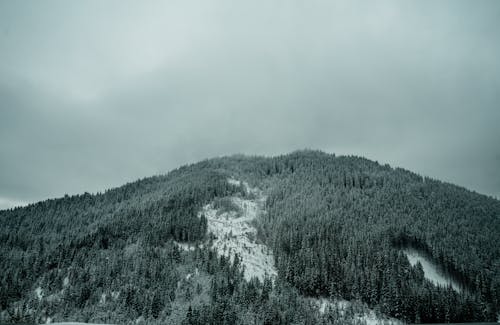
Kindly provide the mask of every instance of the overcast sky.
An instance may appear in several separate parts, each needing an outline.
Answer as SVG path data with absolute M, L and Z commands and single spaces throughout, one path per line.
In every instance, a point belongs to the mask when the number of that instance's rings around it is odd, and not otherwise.
M 183 164 L 211 157 L 239 153 L 275 155 L 303 148 L 319 149 L 340 154 L 355 154 L 447 181 L 500 198 L 500 1 L 276 1 L 184 1 L 0 1 L 0 208 L 68 194 L 100 191 L 143 177 L 166 172 Z

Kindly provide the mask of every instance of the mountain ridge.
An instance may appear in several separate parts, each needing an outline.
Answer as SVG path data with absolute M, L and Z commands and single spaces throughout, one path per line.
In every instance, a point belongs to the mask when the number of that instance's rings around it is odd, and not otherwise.
M 121 185 L 103 190 L 99 190 L 95 192 L 84 191 L 83 193 L 65 194 L 62 196 L 44 199 L 38 201 L 27 203 L 23 205 L 1 209 L 0 211 L 20 209 L 48 201 L 58 200 L 83 196 L 90 195 L 94 196 L 106 194 L 108 192 L 115 191 L 128 186 L 133 186 L 137 183 L 146 182 L 152 179 L 164 177 L 171 173 L 197 164 L 216 160 L 237 159 L 270 159 L 287 157 L 304 154 L 317 154 L 330 155 L 336 158 L 356 159 L 365 160 L 378 165 L 396 170 L 400 170 L 418 176 L 425 180 L 429 180 L 456 187 L 478 195 L 484 196 L 494 200 L 500 201 L 500 198 L 496 197 L 492 194 L 482 193 L 476 190 L 468 188 L 467 186 L 457 184 L 451 181 L 444 181 L 437 177 L 425 176 L 406 168 L 399 166 L 393 166 L 388 163 L 381 163 L 377 160 L 354 154 L 338 155 L 334 153 L 330 153 L 317 149 L 299 149 L 286 154 L 272 155 L 262 155 L 238 153 L 234 154 L 202 159 L 198 162 L 184 164 L 167 172 L 159 173 L 155 175 L 142 177 L 135 180 L 129 181 Z
M 252 291 L 247 285 L 256 286 L 266 302 L 280 297 L 279 290 L 289 292 L 304 315 L 324 321 L 333 315 L 317 315 L 301 300 L 301 296 L 356 300 L 386 315 L 411 322 L 494 320 L 499 309 L 500 285 L 500 249 L 493 244 L 499 240 L 500 202 L 458 186 L 424 177 L 410 171 L 354 156 L 337 156 L 310 149 L 273 157 L 251 157 L 239 155 L 209 159 L 177 168 L 166 174 L 144 178 L 98 194 L 84 194 L 43 201 L 24 207 L 0 211 L 0 231 L 1 257 L 8 262 L 2 265 L 0 306 L 3 318 L 38 319 L 51 316 L 62 317 L 61 309 L 77 318 L 86 315 L 95 321 L 118 320 L 124 323 L 142 317 L 149 322 L 164 320 L 183 323 L 188 317 L 188 304 L 198 320 L 218 319 L 217 309 L 231 310 L 231 320 L 244 323 L 245 317 L 266 309 L 262 305 L 243 304 L 239 297 Z M 214 200 L 248 195 L 242 187 L 227 181 L 232 178 L 261 189 L 266 194 L 265 213 L 255 221 L 258 236 L 273 252 L 278 275 L 277 284 L 252 284 L 235 265 L 226 270 L 227 261 L 211 254 L 208 247 L 180 253 L 174 242 L 199 243 L 210 238 L 205 220 L 199 218 L 199 210 Z M 418 267 L 411 266 L 401 249 L 408 246 L 421 251 L 466 289 L 463 293 L 435 286 L 425 279 Z M 196 268 L 200 277 L 199 288 L 181 303 L 179 297 L 187 294 L 178 273 L 187 268 Z M 138 267 L 139 273 L 129 272 L 122 263 L 135 263 L 122 254 L 130 249 L 141 252 L 144 266 Z M 287 318 L 288 309 L 278 305 L 262 314 L 271 319 L 291 320 L 301 318 L 296 314 Z M 42 287 L 47 289 L 60 301 L 44 301 L 29 292 Z M 108 296 L 113 292 L 128 292 L 126 296 L 102 304 L 94 291 Z M 172 266 L 175 273 L 157 265 L 156 257 Z M 220 278 L 223 273 L 239 285 L 229 285 Z M 149 283 L 141 272 L 157 274 Z M 90 288 L 78 282 L 88 276 Z M 173 306 L 186 313 L 177 314 L 172 311 Z M 62 286 L 67 276 L 71 287 Z M 20 313 L 20 306 L 30 306 Z M 86 266 L 91 261 L 97 268 Z

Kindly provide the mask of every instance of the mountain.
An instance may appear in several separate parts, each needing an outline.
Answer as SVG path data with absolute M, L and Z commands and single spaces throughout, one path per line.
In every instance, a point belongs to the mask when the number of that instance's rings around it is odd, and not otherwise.
M 73 321 L 119 323 L 239 324 L 318 323 L 330 324 L 373 323 L 388 317 L 408 322 L 495 321 L 500 306 L 500 201 L 459 187 L 358 157 L 332 155 L 317 151 L 299 151 L 287 155 L 272 157 L 235 156 L 211 159 L 176 169 L 165 175 L 145 178 L 102 193 L 67 196 L 0 212 L 0 320 L 11 322 Z M 450 280 L 454 285 L 440 286 L 426 277 L 427 265 L 433 265 L 441 276 Z M 426 263 L 415 262 L 419 255 Z

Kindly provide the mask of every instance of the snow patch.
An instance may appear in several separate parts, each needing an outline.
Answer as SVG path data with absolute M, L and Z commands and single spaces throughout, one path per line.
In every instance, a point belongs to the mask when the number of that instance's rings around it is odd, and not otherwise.
M 407 257 L 411 265 L 415 266 L 419 261 L 422 266 L 425 278 L 431 281 L 434 285 L 438 286 L 445 287 L 451 286 L 455 291 L 460 292 L 461 290 L 460 286 L 454 281 L 448 277 L 444 276 L 431 261 L 417 251 L 412 249 L 404 249 L 403 251 Z
M 106 302 L 106 294 L 104 293 L 102 293 L 99 301 L 99 304 L 105 304 Z
M 405 324 L 401 321 L 395 319 L 381 318 L 377 317 L 373 311 L 370 312 L 370 313 L 362 315 L 356 316 L 356 320 L 357 319 L 362 323 L 363 323 L 367 325 L 401 325 Z
M 360 307 L 360 310 L 355 312 L 353 318 L 362 324 L 373 325 L 377 325 L 381 324 L 388 325 L 401 325 L 404 323 L 396 319 L 378 316 L 374 311 L 366 307 Z M 336 310 L 340 315 L 345 316 L 348 309 L 353 308 L 353 304 L 349 301 L 340 299 L 332 300 L 325 298 L 310 298 L 321 314 L 324 314 L 330 311 Z
M 35 294 L 39 301 L 40 300 L 43 298 L 43 289 L 41 287 L 37 287 L 35 290 Z
M 241 185 L 241 181 L 231 178 L 228 178 L 227 181 L 230 185 L 239 186 Z
M 185 251 L 194 251 L 196 247 L 196 245 L 189 243 L 182 243 L 175 241 L 173 242 L 181 249 Z
M 63 287 L 67 287 L 69 284 L 69 278 L 67 275 L 63 280 Z
M 321 299 L 317 299 L 314 301 L 320 313 L 323 314 L 329 309 L 335 307 L 337 307 L 337 304 L 334 303 L 329 300 L 324 298 L 319 298 Z M 343 309 L 342 307 L 341 309 Z
M 263 281 L 266 275 L 272 278 L 277 276 L 273 255 L 270 249 L 266 246 L 257 242 L 257 231 L 252 223 L 261 213 L 265 213 L 263 207 L 266 199 L 262 192 L 256 188 L 252 188 L 245 182 L 238 181 L 233 179 L 227 179 L 232 184 L 243 184 L 247 193 L 253 194 L 252 199 L 233 197 L 229 198 L 238 210 L 226 212 L 215 208 L 213 203 L 204 206 L 199 213 L 199 218 L 203 214 L 207 219 L 207 224 L 208 232 L 213 235 L 212 248 L 220 255 L 228 257 L 233 261 L 236 254 L 240 257 L 241 264 L 244 268 L 244 276 L 247 281 L 256 276 L 259 280 Z
M 339 311 L 343 314 L 345 312 L 347 308 L 351 307 L 351 302 L 347 301 L 348 300 L 337 299 L 333 300 L 325 298 L 309 298 L 318 309 L 318 311 L 322 314 L 326 313 L 328 310 L 332 310 L 334 309 Z

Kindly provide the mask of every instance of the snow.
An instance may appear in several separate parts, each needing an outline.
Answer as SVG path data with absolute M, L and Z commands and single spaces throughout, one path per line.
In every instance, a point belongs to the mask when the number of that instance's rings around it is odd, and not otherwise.
M 256 276 L 262 282 L 266 275 L 272 278 L 277 276 L 273 255 L 270 249 L 266 246 L 257 242 L 257 231 L 252 222 L 258 218 L 261 213 L 265 213 L 263 207 L 266 199 L 262 192 L 256 188 L 251 188 L 247 183 L 238 181 L 233 179 L 227 179 L 231 184 L 244 185 L 245 189 L 248 194 L 253 194 L 253 199 L 249 199 L 237 197 L 231 197 L 232 201 L 239 210 L 226 212 L 215 209 L 213 203 L 204 206 L 198 216 L 204 215 L 207 219 L 207 224 L 208 232 L 212 234 L 215 238 L 212 243 L 212 247 L 219 255 L 223 255 L 233 260 L 237 253 L 240 258 L 241 264 L 244 268 L 244 276 L 247 281 Z
M 439 286 L 446 287 L 450 284 L 455 291 L 460 292 L 461 290 L 459 285 L 454 281 L 448 277 L 446 277 L 437 269 L 435 265 L 424 256 L 417 251 L 412 249 L 404 249 L 403 251 L 407 257 L 411 265 L 415 266 L 419 261 L 422 266 L 425 278 L 431 281 L 434 285 Z
M 185 251 L 194 251 L 196 247 L 196 245 L 189 243 L 182 243 L 174 241 L 175 244 L 181 249 Z
M 231 178 L 228 178 L 227 181 L 230 185 L 240 186 L 241 185 L 241 181 Z
M 330 309 L 335 309 L 344 312 L 351 304 L 349 301 L 340 299 L 333 300 L 325 298 L 310 298 L 310 299 L 316 307 L 317 306 L 318 310 L 322 315 Z
M 341 310 L 345 310 L 348 305 L 350 303 L 344 300 L 338 300 L 332 301 L 328 299 L 324 298 L 318 298 L 320 299 L 313 298 L 313 303 L 317 306 L 320 313 L 323 314 L 329 309 L 333 308 Z
M 41 300 L 43 297 L 43 289 L 41 287 L 37 287 L 35 290 L 36 298 L 37 296 L 38 300 Z
M 356 316 L 356 319 L 360 320 L 361 323 L 365 323 L 367 325 L 395 325 L 404 324 L 403 322 L 396 319 L 391 318 L 385 319 L 377 317 L 373 311 L 368 314 L 367 314 Z
M 354 319 L 364 324 L 371 325 L 387 324 L 388 325 L 399 325 L 404 323 L 396 319 L 377 316 L 374 311 L 366 307 L 360 309 L 360 311 L 354 314 Z M 325 298 L 310 298 L 321 314 L 325 313 L 329 310 L 335 310 L 339 311 L 341 315 L 344 315 L 347 309 L 352 307 L 352 303 L 346 300 L 339 299 L 333 300 Z

